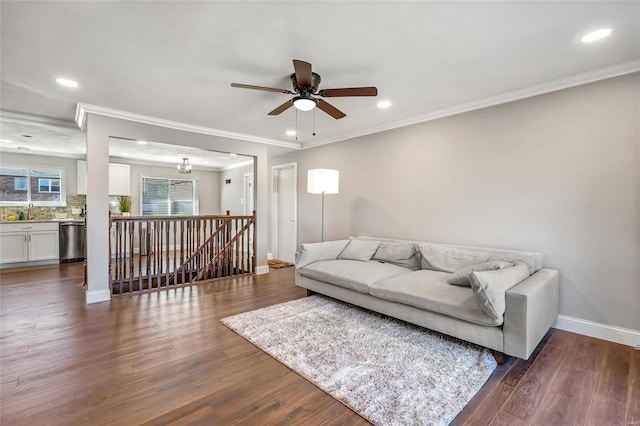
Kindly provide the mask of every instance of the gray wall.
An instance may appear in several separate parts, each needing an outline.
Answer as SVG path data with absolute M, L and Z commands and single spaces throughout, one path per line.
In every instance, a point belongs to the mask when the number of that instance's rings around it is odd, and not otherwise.
M 193 169 L 192 173 L 188 175 L 183 175 L 178 173 L 175 167 L 152 166 L 148 165 L 130 164 L 131 187 L 132 207 L 132 215 L 138 215 L 140 211 L 140 176 L 171 178 L 176 179 L 192 179 L 197 180 L 197 191 L 199 199 L 199 214 L 204 215 L 212 215 L 221 214 L 220 205 L 220 172 Z
M 546 255 L 546 265 L 561 271 L 561 314 L 602 323 L 640 330 L 640 165 L 639 114 L 640 74 L 636 73 L 497 106 L 303 151 L 271 160 L 270 165 L 298 161 L 298 243 L 320 240 L 320 197 L 306 193 L 306 171 L 312 168 L 335 168 L 340 170 L 340 194 L 326 195 L 325 239 L 343 238 L 354 234 L 538 251 Z
M 61 157 L 24 154 L 16 154 L 4 152 L 0 154 L 0 162 L 4 164 L 8 163 L 12 164 L 35 165 L 42 165 L 59 167 L 64 169 L 64 174 L 66 182 L 66 195 L 77 195 L 77 166 L 76 159 Z
M 244 215 L 244 203 L 248 201 L 244 199 L 244 175 L 248 173 L 253 173 L 253 165 L 248 165 L 246 166 L 240 167 L 220 172 L 220 203 L 221 213 L 225 213 L 228 209 L 232 215 Z M 226 179 L 231 179 L 231 183 L 227 184 L 225 183 Z
M 177 178 L 198 179 L 198 185 L 200 214 L 221 214 L 220 205 L 220 172 L 214 171 L 207 171 L 194 169 L 191 175 L 180 175 L 173 166 L 157 166 L 134 164 L 130 164 L 130 184 L 132 201 L 132 215 L 139 215 L 140 175 L 156 177 Z M 77 195 L 77 159 L 52 156 L 21 154 L 2 153 L 0 160 L 1 164 L 8 164 L 41 165 L 61 167 L 65 172 L 66 187 L 67 195 Z

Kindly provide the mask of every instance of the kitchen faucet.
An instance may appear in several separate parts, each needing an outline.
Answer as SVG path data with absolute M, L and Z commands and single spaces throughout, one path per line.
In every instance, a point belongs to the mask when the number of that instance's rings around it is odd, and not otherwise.
M 29 203 L 28 206 L 27 216 L 27 220 L 31 220 L 31 212 L 34 206 L 33 207 L 33 203 Z

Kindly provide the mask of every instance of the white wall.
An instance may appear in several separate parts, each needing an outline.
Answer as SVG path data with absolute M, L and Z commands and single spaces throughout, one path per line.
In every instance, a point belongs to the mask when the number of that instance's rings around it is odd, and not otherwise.
M 221 213 L 225 214 L 228 209 L 231 215 L 244 215 L 244 203 L 248 201 L 244 199 L 244 175 L 248 173 L 253 173 L 253 165 L 249 165 L 240 167 L 220 172 L 220 203 Z M 231 183 L 227 184 L 225 183 L 226 179 L 231 179 Z
M 546 265 L 561 271 L 561 314 L 640 331 L 640 165 L 639 114 L 640 75 L 636 73 L 523 100 L 303 151 L 271 160 L 270 165 L 298 161 L 298 243 L 320 240 L 320 197 L 306 193 L 306 173 L 308 169 L 322 167 L 340 169 L 340 194 L 326 196 L 325 239 L 343 238 L 354 234 L 538 251 L 546 255 Z

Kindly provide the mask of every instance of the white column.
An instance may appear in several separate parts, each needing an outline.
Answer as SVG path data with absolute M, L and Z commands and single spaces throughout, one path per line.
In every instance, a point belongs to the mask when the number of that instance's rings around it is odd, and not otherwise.
M 87 194 L 86 198 L 87 206 L 87 288 L 85 296 L 86 303 L 92 303 L 110 300 L 111 295 L 109 281 L 109 230 L 108 226 L 109 220 L 109 144 L 108 133 L 102 131 L 98 117 L 88 115 L 86 127 L 87 131 Z

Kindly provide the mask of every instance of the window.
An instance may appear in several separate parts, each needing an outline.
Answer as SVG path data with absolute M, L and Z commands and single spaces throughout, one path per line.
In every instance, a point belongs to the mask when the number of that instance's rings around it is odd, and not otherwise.
M 51 179 L 39 178 L 38 181 L 38 192 L 43 193 L 60 193 L 60 179 Z
M 194 215 L 198 214 L 198 203 L 196 195 L 196 180 L 190 180 L 149 177 L 141 177 L 141 211 L 142 216 L 188 215 Z
M 62 206 L 66 205 L 66 201 L 63 174 L 63 170 L 61 169 L 50 167 L 45 168 L 13 165 L 9 166 L 0 167 L 0 205 L 25 205 L 32 203 L 37 206 Z
M 14 177 L 14 190 L 17 191 L 27 191 L 28 189 L 28 179 L 25 177 Z

